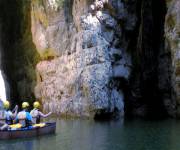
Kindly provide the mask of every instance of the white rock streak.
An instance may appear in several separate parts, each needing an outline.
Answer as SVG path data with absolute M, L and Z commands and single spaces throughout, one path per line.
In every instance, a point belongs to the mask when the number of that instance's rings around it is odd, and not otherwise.
M 1 70 L 0 71 L 0 95 L 2 100 L 5 101 L 6 99 L 6 91 L 5 84 Z

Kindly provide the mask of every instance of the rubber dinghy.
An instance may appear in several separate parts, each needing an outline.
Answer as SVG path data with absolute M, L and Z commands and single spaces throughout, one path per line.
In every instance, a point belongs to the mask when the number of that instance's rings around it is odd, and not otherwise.
M 43 127 L 27 128 L 25 129 L 23 128 L 15 130 L 8 130 L 0 131 L 0 140 L 5 139 L 12 139 L 27 138 L 35 137 L 49 134 L 55 134 L 56 128 L 56 122 L 52 122 L 54 123 L 45 123 L 47 124 Z

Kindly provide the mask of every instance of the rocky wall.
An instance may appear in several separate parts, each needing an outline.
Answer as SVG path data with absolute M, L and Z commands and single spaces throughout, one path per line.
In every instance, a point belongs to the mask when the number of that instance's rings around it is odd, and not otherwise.
M 176 113 L 179 118 L 180 114 L 180 106 L 179 108 L 180 102 L 180 1 L 178 0 L 170 0 L 172 1 L 168 1 L 168 9 L 165 22 L 165 27 L 166 45 L 166 50 L 171 52 L 171 63 L 172 67 L 171 74 L 172 92 L 172 98 L 174 101 L 176 109 L 177 110 Z
M 86 116 L 90 117 L 99 116 L 106 114 L 121 116 L 124 116 L 124 94 L 121 88 L 118 88 L 114 83 L 115 79 L 126 80 L 129 78 L 131 69 L 131 58 L 127 51 L 127 46 L 124 40 L 124 35 L 122 34 L 121 21 L 128 22 L 127 30 L 131 30 L 134 25 L 135 16 L 132 15 L 129 20 L 123 16 L 129 14 L 121 1 L 114 1 L 110 2 L 102 1 L 98 1 L 93 3 L 89 1 L 73 1 L 73 3 L 58 3 L 58 1 L 45 0 L 40 3 L 33 1 L 32 6 L 32 30 L 33 40 L 42 59 L 45 59 L 38 63 L 36 68 L 37 72 L 38 83 L 35 89 L 35 96 L 42 101 L 44 110 L 67 116 Z M 73 11 L 66 11 L 67 5 L 71 6 Z M 119 6 L 123 9 L 119 12 Z M 67 22 L 66 18 L 70 18 Z M 118 15 L 114 14 L 116 11 Z M 122 46 L 119 45 L 121 41 Z
M 144 117 L 149 116 L 154 117 L 171 116 L 175 116 L 179 114 L 179 36 L 179 4 L 178 0 L 116 0 L 28 0 L 8 0 L 0 2 L 1 13 L 0 17 L 1 41 L 2 45 L 1 56 L 2 68 L 7 78 L 9 85 L 11 100 L 20 102 L 25 100 L 30 101 L 35 100 L 34 96 L 42 102 L 44 111 L 51 111 L 59 115 L 69 116 L 92 117 L 96 118 L 118 116 L 131 115 Z

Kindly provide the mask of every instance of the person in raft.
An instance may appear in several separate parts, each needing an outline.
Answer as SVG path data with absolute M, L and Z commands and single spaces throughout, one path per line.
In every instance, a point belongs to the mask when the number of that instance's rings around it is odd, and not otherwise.
M 18 110 L 18 107 L 17 104 L 13 110 L 12 112 L 10 109 L 10 102 L 7 100 L 3 102 L 3 111 L 1 108 L 0 115 L 0 122 L 2 125 L 0 128 L 0 130 L 4 130 L 9 128 L 10 127 L 8 126 L 13 124 L 13 120 L 16 118 Z
M 31 126 L 34 122 L 33 122 L 31 114 L 28 112 L 29 104 L 28 102 L 23 102 L 22 104 L 22 108 L 23 110 L 18 113 L 16 119 L 16 123 L 18 123 L 22 125 L 22 128 Z
M 52 112 L 47 113 L 49 114 L 44 114 L 39 110 L 40 108 L 40 103 L 37 101 L 36 100 L 33 104 L 33 108 L 34 106 L 33 110 L 31 110 L 30 114 L 31 114 L 33 122 L 37 124 L 39 124 L 41 119 L 41 118 L 45 118 L 52 114 Z
M 0 130 L 4 129 L 2 127 L 6 125 L 5 120 L 5 111 L 3 107 L 3 101 L 1 100 L 1 96 L 0 99 Z

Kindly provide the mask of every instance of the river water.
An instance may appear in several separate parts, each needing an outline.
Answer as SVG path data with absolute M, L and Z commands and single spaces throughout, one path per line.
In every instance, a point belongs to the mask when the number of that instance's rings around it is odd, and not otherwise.
M 117 121 L 101 122 L 97 122 L 90 120 L 69 120 L 57 119 L 57 129 L 55 135 L 49 135 L 41 137 L 19 140 L 0 141 L 0 150 L 180 150 L 180 121 L 172 120 L 150 121 L 135 120 Z

